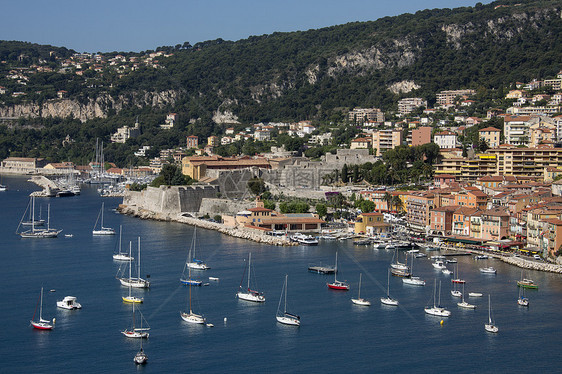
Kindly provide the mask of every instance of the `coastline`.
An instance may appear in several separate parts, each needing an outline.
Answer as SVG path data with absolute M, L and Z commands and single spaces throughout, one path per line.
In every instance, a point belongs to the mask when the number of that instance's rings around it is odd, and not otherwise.
M 238 238 L 249 240 L 260 243 L 278 246 L 297 246 L 299 243 L 292 242 L 286 237 L 269 236 L 262 232 L 251 229 L 235 227 L 228 227 L 223 224 L 219 223 L 202 220 L 191 217 L 186 217 L 179 213 L 175 215 L 163 214 L 134 206 L 128 206 L 121 203 L 116 210 L 122 214 L 129 215 L 143 219 L 147 219 L 161 221 L 182 223 L 206 229 L 218 231 L 223 234 Z
M 501 261 L 505 263 L 519 267 L 524 269 L 548 272 L 562 274 L 562 265 L 555 264 L 544 262 L 539 262 L 527 260 L 521 257 L 516 257 L 510 254 L 498 253 L 489 252 L 470 249 L 464 249 L 452 247 L 445 247 L 444 249 L 448 251 L 452 251 L 465 253 L 469 253 L 472 255 L 486 255 L 490 257 Z

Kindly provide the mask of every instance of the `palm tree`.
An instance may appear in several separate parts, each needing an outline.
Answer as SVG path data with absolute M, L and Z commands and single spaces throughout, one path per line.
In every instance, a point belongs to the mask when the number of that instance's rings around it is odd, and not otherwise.
M 396 211 L 400 212 L 402 210 L 403 206 L 403 202 L 401 198 L 397 195 L 396 195 L 392 197 L 392 203 L 394 206 Z

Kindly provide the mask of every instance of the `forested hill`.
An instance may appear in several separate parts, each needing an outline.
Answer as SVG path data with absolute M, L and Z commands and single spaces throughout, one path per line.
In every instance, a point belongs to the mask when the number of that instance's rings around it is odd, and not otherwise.
M 520 81 L 553 76 L 562 68 L 562 36 L 561 2 L 546 1 L 504 1 L 464 8 L 427 10 L 395 17 L 387 17 L 371 22 L 354 23 L 314 30 L 258 36 L 235 42 L 217 40 L 197 45 L 193 48 L 174 52 L 174 56 L 164 61 L 171 80 L 186 92 L 185 103 L 195 110 L 202 105 L 209 110 L 230 110 L 244 121 L 283 120 L 310 118 L 328 118 L 338 107 L 391 107 L 399 96 L 400 92 L 389 88 L 418 89 L 409 93 L 432 99 L 438 90 L 465 88 L 498 88 Z

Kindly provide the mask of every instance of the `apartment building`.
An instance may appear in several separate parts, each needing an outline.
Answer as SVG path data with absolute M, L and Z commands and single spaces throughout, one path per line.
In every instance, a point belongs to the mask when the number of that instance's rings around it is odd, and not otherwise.
M 505 116 L 504 121 L 504 143 L 512 145 L 528 145 L 530 138 L 530 129 L 531 125 L 539 122 L 539 117 L 523 116 Z
M 348 112 L 348 121 L 355 123 L 360 124 L 368 122 L 384 123 L 385 119 L 384 113 L 380 109 L 376 108 L 354 108 L 352 111 Z
M 431 139 L 432 127 L 427 126 L 423 126 L 412 130 L 410 134 L 411 138 L 411 146 L 417 146 L 429 143 L 431 143 Z
M 406 219 L 412 229 L 421 232 L 425 232 L 430 229 L 431 221 L 431 213 L 434 206 L 434 194 L 427 192 L 414 192 L 407 195 L 406 202 Z
M 469 89 L 463 90 L 454 90 L 442 91 L 436 95 L 437 100 L 436 104 L 439 106 L 449 106 L 455 104 L 455 99 L 458 97 L 465 99 L 474 94 L 476 91 Z
M 191 136 L 187 136 L 187 149 L 196 148 L 198 148 L 198 137 L 194 135 L 189 135 Z
M 402 116 L 406 115 L 410 113 L 419 107 L 427 107 L 427 101 L 421 98 L 404 98 L 398 101 L 398 113 Z
M 502 146 L 498 148 L 488 150 L 489 153 L 497 156 L 497 164 L 496 175 L 506 174 L 515 176 L 544 178 L 545 168 L 554 167 L 562 167 L 562 148 L 555 148 L 551 145 L 546 144 L 535 148 L 518 148 L 514 146 Z
M 375 155 L 379 156 L 388 150 L 395 148 L 402 144 L 402 129 L 385 129 L 383 130 L 374 131 L 372 135 L 372 146 L 376 151 Z

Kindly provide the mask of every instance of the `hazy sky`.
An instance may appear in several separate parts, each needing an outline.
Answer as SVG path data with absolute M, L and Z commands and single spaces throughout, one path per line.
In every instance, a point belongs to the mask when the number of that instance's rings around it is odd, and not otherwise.
M 382 17 L 415 12 L 422 9 L 453 8 L 464 6 L 473 6 L 479 1 L 471 0 L 338 0 L 275 0 L 111 0 L 2 0 L 0 8 L 0 40 L 17 40 L 69 48 L 81 52 L 141 51 L 154 49 L 159 46 L 182 44 L 186 41 L 193 43 L 220 38 L 235 41 L 253 35 L 269 34 L 278 31 L 283 32 L 314 29 L 356 21 L 375 20 Z M 492 1 L 480 1 L 487 4 Z

